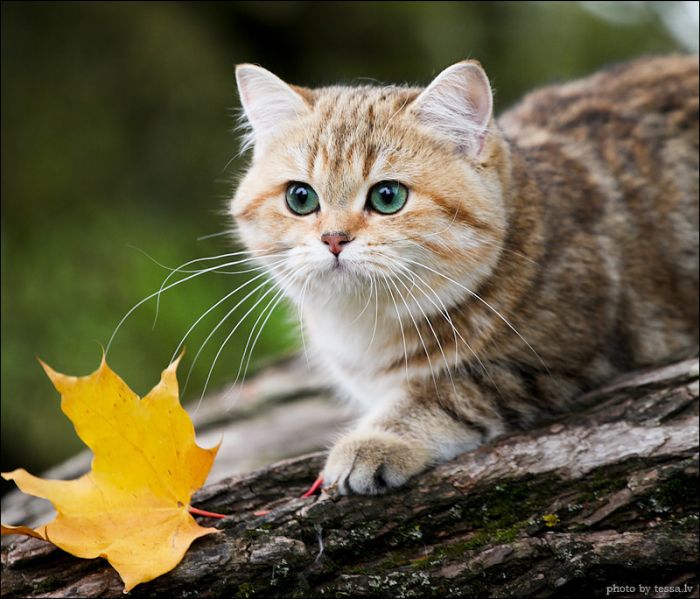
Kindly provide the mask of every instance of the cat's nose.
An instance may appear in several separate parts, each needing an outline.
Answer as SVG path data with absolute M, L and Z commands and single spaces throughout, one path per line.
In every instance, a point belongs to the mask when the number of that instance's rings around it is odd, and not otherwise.
M 322 242 L 328 245 L 330 251 L 337 257 L 343 249 L 344 245 L 352 241 L 346 233 L 342 232 L 333 232 L 331 233 L 326 233 L 322 234 L 321 239 Z

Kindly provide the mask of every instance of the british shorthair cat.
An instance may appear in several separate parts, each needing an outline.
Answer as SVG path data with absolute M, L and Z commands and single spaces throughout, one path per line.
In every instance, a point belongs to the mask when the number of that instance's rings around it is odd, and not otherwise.
M 309 89 L 288 84 L 261 67 L 245 64 L 237 67 L 238 88 L 249 129 L 244 146 L 252 149 L 252 160 L 230 206 L 242 240 L 301 311 L 306 342 L 319 367 L 339 391 L 361 407 L 365 416 L 332 447 L 323 474 L 324 484 L 343 493 L 373 494 L 397 487 L 428 466 L 454 457 L 514 428 L 526 428 L 546 416 L 574 409 L 579 395 L 622 371 L 657 363 L 696 349 L 698 341 L 698 57 L 673 56 L 644 59 L 613 67 L 581 80 L 540 89 L 495 120 L 489 80 L 479 63 L 465 60 L 442 71 L 426 89 L 398 86 L 337 86 Z

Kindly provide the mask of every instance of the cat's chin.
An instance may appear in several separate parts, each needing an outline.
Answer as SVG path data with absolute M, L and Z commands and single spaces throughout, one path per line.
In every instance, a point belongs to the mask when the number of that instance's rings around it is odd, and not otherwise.
M 341 272 L 339 271 L 347 272 L 348 268 L 348 265 L 346 261 L 341 261 L 337 259 L 333 262 L 332 262 L 328 270 L 332 272 Z
M 335 260 L 326 264 L 319 265 L 310 272 L 309 288 L 332 289 L 344 288 L 349 291 L 351 290 L 355 292 L 363 290 L 369 290 L 371 285 L 370 281 L 372 277 L 377 275 L 374 269 L 358 261 L 342 260 Z
M 339 257 L 334 259 L 320 269 L 322 274 L 331 277 L 355 278 L 364 280 L 368 280 L 368 270 L 367 265 L 354 260 L 343 259 Z

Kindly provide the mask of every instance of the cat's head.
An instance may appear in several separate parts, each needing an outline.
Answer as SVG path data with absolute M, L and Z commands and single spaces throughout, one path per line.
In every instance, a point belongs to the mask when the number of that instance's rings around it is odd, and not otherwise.
M 499 255 L 505 228 L 503 181 L 507 167 L 506 150 L 492 122 L 492 89 L 479 63 L 465 61 L 445 69 L 426 89 L 390 86 L 331 87 L 308 89 L 289 85 L 262 67 L 245 64 L 236 68 L 238 86 L 248 128 L 245 144 L 253 147 L 253 160 L 236 193 L 231 206 L 243 242 L 257 254 L 292 297 L 298 298 L 305 285 L 307 294 L 332 300 L 369 289 L 372 281 L 385 292 L 402 293 L 406 285 L 419 285 L 427 294 L 415 293 L 428 307 L 429 286 L 446 303 L 455 302 L 467 292 L 453 282 L 474 289 L 491 271 Z

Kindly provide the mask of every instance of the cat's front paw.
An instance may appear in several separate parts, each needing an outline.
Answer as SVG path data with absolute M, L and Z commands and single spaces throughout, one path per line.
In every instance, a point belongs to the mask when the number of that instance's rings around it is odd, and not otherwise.
M 327 489 L 333 489 L 342 494 L 378 494 L 402 485 L 411 477 L 425 468 L 429 461 L 426 449 L 415 441 L 405 439 L 395 434 L 382 431 L 364 431 L 351 433 L 340 439 L 331 450 L 326 463 L 323 475 L 324 485 Z

